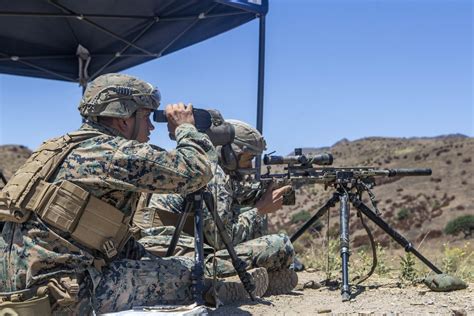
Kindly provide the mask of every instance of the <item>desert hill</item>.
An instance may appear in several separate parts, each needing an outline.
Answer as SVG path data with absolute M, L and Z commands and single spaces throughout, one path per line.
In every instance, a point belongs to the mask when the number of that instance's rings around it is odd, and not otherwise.
M 31 155 L 32 151 L 26 147 L 21 145 L 0 145 L 0 171 L 7 180 L 11 177 L 14 173 L 28 158 Z M 4 184 L 0 177 L 0 189 Z

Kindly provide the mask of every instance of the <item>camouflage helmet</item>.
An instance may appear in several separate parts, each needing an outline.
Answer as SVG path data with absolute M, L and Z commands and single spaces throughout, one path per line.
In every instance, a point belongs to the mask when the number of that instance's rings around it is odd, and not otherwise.
M 235 133 L 235 137 L 232 143 L 236 145 L 244 152 L 249 152 L 255 155 L 259 155 L 263 153 L 264 150 L 266 150 L 266 144 L 265 140 L 259 131 L 253 127 L 246 123 L 238 120 L 234 120 L 230 119 L 225 121 L 229 123 L 234 127 Z
M 132 76 L 114 73 L 100 75 L 94 80 L 88 84 L 78 108 L 82 116 L 88 118 L 95 120 L 99 116 L 121 118 L 129 118 L 140 108 L 155 110 L 158 108 L 161 99 L 159 91 L 149 83 Z

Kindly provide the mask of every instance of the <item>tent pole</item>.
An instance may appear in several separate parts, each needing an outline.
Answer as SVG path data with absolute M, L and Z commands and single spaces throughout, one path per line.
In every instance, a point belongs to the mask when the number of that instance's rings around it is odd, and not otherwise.
M 259 15 L 259 44 L 258 77 L 257 114 L 257 130 L 261 133 L 263 133 L 263 112 L 264 90 L 264 77 L 265 55 L 265 15 Z M 260 178 L 261 168 L 261 154 L 256 159 L 257 180 Z

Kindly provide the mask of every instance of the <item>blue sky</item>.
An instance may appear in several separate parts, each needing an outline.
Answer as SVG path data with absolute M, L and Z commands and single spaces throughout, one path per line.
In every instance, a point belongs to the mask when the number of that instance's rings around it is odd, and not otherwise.
M 353 140 L 370 136 L 409 137 L 461 133 L 474 137 L 473 88 L 473 3 L 468 0 L 360 0 L 270 0 L 270 10 L 267 17 L 265 91 L 265 103 L 263 129 L 269 149 L 286 155 L 295 147 L 312 147 L 329 146 L 343 138 Z M 160 89 L 164 104 L 175 102 L 191 102 L 197 107 L 219 109 L 225 118 L 241 119 L 255 125 L 257 92 L 258 22 L 253 21 L 236 29 L 173 54 L 124 71 L 150 81 Z M 22 144 L 34 149 L 45 139 L 63 134 L 80 126 L 81 119 L 76 109 L 82 92 L 77 85 L 64 82 L 7 75 L 0 75 L 0 144 Z M 175 144 L 169 140 L 165 126 L 159 126 L 153 133 L 151 142 L 170 150 Z

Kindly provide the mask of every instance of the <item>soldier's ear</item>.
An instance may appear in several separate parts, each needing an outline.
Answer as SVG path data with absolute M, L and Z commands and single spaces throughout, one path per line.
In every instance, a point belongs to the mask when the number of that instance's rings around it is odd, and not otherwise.
M 116 118 L 115 120 L 116 124 L 115 124 L 118 129 L 122 131 L 125 129 L 127 129 L 127 126 L 131 125 L 128 123 L 126 119 Z
M 134 129 L 135 120 L 131 118 L 124 119 L 120 118 L 115 118 L 114 121 L 115 121 L 114 128 L 115 128 L 123 135 L 127 138 L 131 137 L 132 134 Z

